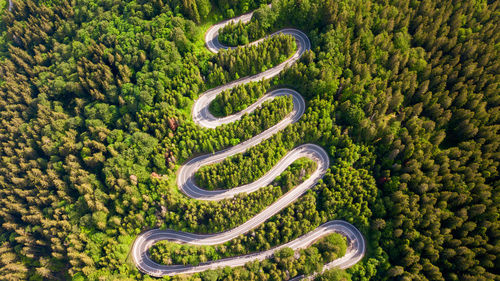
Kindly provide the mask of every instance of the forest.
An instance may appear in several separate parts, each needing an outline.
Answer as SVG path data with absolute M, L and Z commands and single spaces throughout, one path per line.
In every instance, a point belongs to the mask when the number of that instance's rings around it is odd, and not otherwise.
M 130 259 L 129 250 L 137 234 L 153 227 L 199 233 L 213 233 L 235 228 L 265 208 L 303 180 L 316 168 L 311 161 L 296 161 L 271 184 L 255 192 L 215 202 L 191 200 L 176 187 L 176 171 L 189 158 L 233 146 L 276 124 L 292 110 L 291 98 L 276 98 L 238 121 L 212 129 L 199 128 L 191 118 L 191 104 L 203 91 L 275 66 L 293 54 L 298 46 L 290 36 L 274 36 L 258 45 L 212 54 L 205 48 L 203 38 L 207 28 L 218 21 L 257 9 L 250 23 L 228 25 L 219 36 L 224 43 L 234 46 L 251 42 L 284 27 L 296 27 L 309 35 L 313 49 L 274 79 L 246 85 L 221 94 L 209 108 L 216 116 L 225 116 L 241 110 L 272 89 L 285 85 L 300 92 L 306 100 L 306 110 L 301 119 L 248 151 L 200 169 L 195 179 L 207 189 L 230 188 L 253 181 L 268 171 L 285 153 L 304 143 L 316 143 L 328 151 L 331 165 L 322 180 L 310 191 L 257 228 L 215 249 L 173 248 L 158 244 L 154 249 L 158 261 L 165 260 L 175 250 L 180 263 L 192 263 L 267 250 L 297 238 L 329 220 L 344 219 L 359 228 L 369 244 L 365 259 L 347 270 L 334 269 L 317 276 L 316 280 L 495 280 L 499 278 L 499 204 L 500 200 L 499 153 L 500 14 L 498 1 L 273 0 L 242 0 L 14 0 L 11 13 L 6 0 L 0 2 L 0 275 L 4 280 L 154 280 L 138 271 Z M 325 239 L 295 254 L 285 248 L 270 259 L 235 268 L 223 268 L 164 280 L 287 280 L 298 275 L 318 272 L 325 262 L 343 253 L 343 247 L 330 246 L 340 241 Z
M 161 264 L 191 264 L 196 265 L 202 262 L 213 261 L 226 257 L 235 256 L 235 253 L 231 253 L 231 248 L 228 249 L 225 245 L 217 246 L 198 246 L 182 245 L 168 241 L 161 241 L 154 245 L 150 250 L 153 260 Z M 346 251 L 347 245 L 345 237 L 337 233 L 333 233 L 321 238 L 305 249 L 305 252 L 309 253 L 313 251 L 323 256 L 319 261 L 312 258 L 306 259 L 302 259 L 301 262 L 312 262 L 306 265 L 302 264 L 300 266 L 306 268 L 311 268 L 322 267 L 324 263 L 332 261 L 344 255 Z M 295 254 L 295 250 L 285 247 L 279 250 L 281 253 L 288 252 L 287 256 L 291 256 Z M 313 270 L 315 271 L 301 272 L 305 274 L 321 270 Z M 300 254 L 305 253 L 299 250 Z M 291 274 L 292 277 L 298 274 Z M 318 264 L 311 264 L 315 262 Z
M 246 108 L 250 105 L 254 103 L 258 98 L 263 96 L 270 88 L 269 81 L 265 80 L 258 82 L 252 82 L 243 85 L 237 86 L 229 90 L 224 91 L 215 98 L 209 105 L 209 109 L 212 114 L 217 117 L 223 117 L 231 115 L 240 111 Z

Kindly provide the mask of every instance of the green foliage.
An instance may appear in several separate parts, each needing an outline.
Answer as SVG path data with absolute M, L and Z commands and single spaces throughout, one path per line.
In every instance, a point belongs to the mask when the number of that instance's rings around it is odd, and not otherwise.
M 321 272 L 323 264 L 344 255 L 347 247 L 346 239 L 339 234 L 334 233 L 326 236 L 317 241 L 305 249 L 297 250 L 298 259 L 295 258 L 295 253 L 293 249 L 286 247 L 279 250 L 274 254 L 273 259 L 278 266 L 270 275 L 280 276 L 284 276 L 284 272 L 280 272 L 285 269 L 290 270 L 289 275 L 292 277 L 300 273 L 311 274 L 315 272 Z M 152 259 L 161 264 L 170 265 L 172 264 L 197 265 L 204 262 L 235 256 L 235 253 L 225 245 L 209 246 L 204 246 L 182 245 L 167 241 L 161 241 L 151 247 L 150 252 Z M 322 277 L 334 276 L 347 278 L 351 277 L 345 271 L 336 270 L 326 273 Z M 238 271 L 230 269 L 224 272 L 227 274 L 233 274 Z M 199 275 L 204 276 L 204 274 Z
M 347 246 L 346 242 L 346 238 L 339 234 L 331 234 L 321 239 L 313 245 L 318 249 L 322 256 L 325 262 L 330 262 L 345 255 L 346 250 Z
M 249 28 L 247 26 L 250 24 L 244 24 L 240 21 L 236 23 L 231 23 L 227 25 L 223 28 L 219 32 L 218 40 L 223 44 L 227 46 L 236 46 L 245 45 L 252 41 L 256 40 L 262 36 L 258 36 L 255 38 L 251 37 L 249 38 L 248 31 Z M 254 40 L 250 40 L 250 39 L 254 39 Z
M 217 127 L 215 130 L 201 129 L 192 122 L 185 122 L 179 120 L 180 126 L 176 134 L 170 139 L 164 141 L 169 143 L 166 145 L 171 148 L 171 153 L 175 153 L 177 158 L 181 161 L 185 160 L 194 153 L 219 151 L 228 146 L 233 144 L 235 140 L 244 141 L 252 137 L 282 120 L 292 110 L 293 106 L 291 97 L 281 97 L 263 103 L 261 107 L 258 108 L 250 114 L 246 114 L 238 121 Z M 179 147 L 177 144 L 183 144 Z
M 279 186 L 268 186 L 254 193 L 217 203 L 195 202 L 180 194 L 175 184 L 175 170 L 193 154 L 214 152 L 249 138 L 278 122 L 290 110 L 288 99 L 277 99 L 237 122 L 212 130 L 198 128 L 189 117 L 193 100 L 207 88 L 262 71 L 286 59 L 296 50 L 292 38 L 279 35 L 256 46 L 211 55 L 198 40 L 204 32 L 192 21 L 204 21 L 209 13 L 241 14 L 269 1 L 215 0 L 211 9 L 205 1 L 25 1 L 16 1 L 15 15 L 3 14 L 0 29 L 0 141 L 0 275 L 7 280 L 48 280 L 147 279 L 126 258 L 133 239 L 141 230 L 158 226 L 207 234 L 233 228 L 259 212 L 297 183 L 301 170 L 292 169 L 275 181 Z M 499 117 L 497 3 L 484 1 L 452 1 L 374 2 L 357 0 L 339 1 L 301 1 L 277 0 L 271 8 L 262 7 L 248 25 L 234 24 L 220 34 L 228 44 L 241 44 L 285 26 L 295 26 L 308 34 L 314 47 L 268 87 L 287 84 L 302 93 L 308 104 L 301 120 L 252 149 L 251 153 L 226 160 L 229 166 L 240 160 L 251 171 L 234 178 L 235 182 L 251 181 L 289 150 L 305 142 L 318 143 L 330 153 L 332 166 L 315 188 L 256 229 L 226 244 L 227 251 L 236 255 L 268 249 L 287 242 L 332 219 L 346 219 L 361 229 L 369 243 L 369 256 L 348 271 L 353 280 L 494 280 L 497 276 L 498 234 L 498 123 Z M 317 270 L 328 256 L 311 247 L 297 261 L 286 255 L 236 268 L 210 271 L 191 276 L 211 280 L 280 280 Z M 234 97 L 254 86 L 249 85 L 222 95 L 217 102 L 221 114 L 229 114 L 253 102 L 261 91 L 239 100 Z M 348 275 L 334 271 L 326 273 L 326 280 L 349 279 Z M 228 172 L 207 166 L 223 182 L 231 177 Z M 257 163 L 267 150 L 269 162 Z
M 254 103 L 257 99 L 264 95 L 269 88 L 269 81 L 262 81 L 260 82 L 253 82 L 246 84 L 238 86 L 229 90 L 224 91 L 217 96 L 212 102 L 209 109 L 212 114 L 217 117 L 222 117 L 231 115 L 240 111 L 246 108 L 250 105 Z
M 177 243 L 166 241 L 160 241 L 151 247 L 150 252 L 152 260 L 160 264 L 170 265 L 175 264 L 181 264 L 185 265 L 189 264 L 193 265 L 197 265 L 200 263 L 219 259 L 219 256 L 217 252 L 217 248 L 209 246 L 199 246 L 181 245 Z
M 225 45 L 230 46 L 234 46 L 243 45 L 257 40 L 261 38 L 266 34 L 270 32 L 276 19 L 276 14 L 271 12 L 270 8 L 267 6 L 263 6 L 254 12 L 252 19 L 248 24 L 244 24 L 240 21 L 235 23 L 231 23 L 222 28 L 219 34 L 219 41 Z
M 296 50 L 296 43 L 293 36 L 280 34 L 269 38 L 256 45 L 243 48 L 230 49 L 219 51 L 213 60 L 208 63 L 208 68 L 206 73 L 209 86 L 217 86 L 242 77 L 256 74 L 264 71 L 284 61 L 291 56 Z
M 171 9 L 175 11 L 179 11 L 189 19 L 193 20 L 195 23 L 199 23 L 207 19 L 212 7 L 209 0 L 174 0 L 172 1 L 165 1 L 171 8 Z
M 271 151 L 265 150 L 263 146 L 249 148 L 244 154 L 239 154 L 226 159 L 219 163 L 201 167 L 195 174 L 195 179 L 198 184 L 209 190 L 222 189 L 228 189 L 252 182 L 264 175 L 276 162 L 284 156 L 287 150 Z M 273 103 L 273 107 L 269 107 L 269 112 L 280 112 L 280 109 L 284 109 L 288 112 L 292 111 L 293 105 L 291 97 L 277 97 Z M 280 120 L 286 115 L 281 115 L 280 118 L 275 118 L 275 120 Z M 264 105 L 269 102 L 265 102 Z
M 222 12 L 224 17 L 229 18 L 254 10 L 260 6 L 265 4 L 269 4 L 272 2 L 269 0 L 246 0 L 242 1 L 238 0 L 215 0 L 211 2 Z
M 351 276 L 347 273 L 346 272 L 336 268 L 326 271 L 318 276 L 313 280 L 318 281 L 349 281 L 351 280 Z
M 8 8 L 8 0 L 0 0 L 0 16 L 2 16 Z

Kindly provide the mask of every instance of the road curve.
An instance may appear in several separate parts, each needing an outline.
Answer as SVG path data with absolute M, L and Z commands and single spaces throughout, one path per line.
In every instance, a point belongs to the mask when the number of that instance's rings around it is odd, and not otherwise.
M 345 255 L 325 265 L 325 269 L 334 267 L 347 268 L 355 264 L 362 259 L 365 253 L 366 247 L 364 238 L 358 229 L 348 222 L 337 220 L 327 222 L 314 230 L 290 242 L 266 251 L 208 262 L 196 266 L 186 265 L 160 265 L 151 260 L 148 253 L 150 247 L 159 241 L 166 240 L 195 245 L 217 245 L 231 240 L 254 229 L 289 205 L 315 185 L 325 174 L 329 166 L 329 156 L 322 147 L 312 144 L 305 144 L 295 148 L 288 153 L 269 171 L 261 178 L 252 183 L 227 190 L 219 190 L 209 191 L 196 186 L 193 176 L 200 167 L 219 162 L 228 157 L 243 152 L 270 137 L 290 124 L 299 120 L 305 109 L 305 102 L 301 95 L 292 89 L 282 88 L 268 93 L 246 109 L 233 115 L 222 118 L 216 118 L 209 111 L 209 105 L 218 94 L 233 87 L 253 81 L 258 81 L 276 76 L 288 65 L 297 61 L 304 52 L 310 49 L 310 43 L 308 37 L 301 31 L 294 29 L 284 29 L 275 33 L 283 33 L 292 35 L 297 40 L 297 52 L 283 63 L 264 72 L 237 80 L 222 86 L 210 90 L 202 94 L 194 104 L 192 113 L 194 122 L 204 127 L 212 128 L 238 120 L 245 114 L 251 112 L 260 106 L 264 101 L 283 95 L 292 95 L 294 106 L 292 112 L 277 124 L 246 141 L 224 150 L 211 154 L 200 156 L 190 160 L 181 167 L 177 179 L 177 184 L 182 192 L 192 198 L 202 200 L 220 200 L 232 197 L 241 193 L 249 193 L 268 185 L 295 160 L 304 157 L 311 159 L 317 163 L 317 168 L 309 178 L 281 197 L 275 202 L 249 220 L 237 227 L 224 232 L 213 234 L 198 234 L 169 230 L 153 229 L 140 234 L 134 242 L 131 253 L 133 261 L 140 271 L 152 276 L 159 277 L 167 275 L 188 274 L 228 266 L 232 267 L 244 265 L 248 262 L 270 258 L 275 251 L 285 247 L 289 247 L 295 250 L 307 247 L 320 238 L 330 233 L 337 232 L 347 237 L 349 245 Z M 252 12 L 236 18 L 224 21 L 213 26 L 206 32 L 205 39 L 207 48 L 213 52 L 229 48 L 218 42 L 218 32 L 225 25 L 231 22 L 241 20 L 245 22 L 251 20 Z M 257 44 L 261 39 L 250 44 Z
M 200 96 L 193 106 L 192 115 L 194 122 L 204 127 L 210 128 L 214 128 L 220 125 L 230 123 L 239 119 L 245 114 L 253 111 L 269 98 L 265 96 L 246 109 L 233 115 L 222 118 L 217 118 L 212 115 L 209 110 L 210 103 L 215 99 L 217 95 L 223 91 L 231 89 L 239 85 L 271 78 L 277 75 L 288 66 L 296 62 L 302 55 L 305 51 L 310 50 L 311 45 L 307 35 L 300 31 L 295 29 L 287 28 L 274 33 L 270 36 L 281 33 L 291 35 L 296 39 L 297 45 L 297 51 L 289 58 L 280 64 L 263 72 L 236 80 L 224 85 L 212 89 L 207 91 Z M 220 44 L 218 40 L 218 31 L 215 27 L 221 28 L 221 24 L 216 24 L 208 30 L 205 36 L 206 44 L 210 50 L 216 52 L 221 49 L 225 49 L 229 48 Z M 290 89 L 283 88 L 279 90 L 283 93 L 286 92 L 295 96 L 299 97 L 300 106 L 306 106 L 300 94 Z M 261 39 L 250 44 L 255 44 L 260 42 L 264 39 Z M 224 21 L 227 24 L 232 21 Z M 247 13 L 243 17 L 247 18 Z

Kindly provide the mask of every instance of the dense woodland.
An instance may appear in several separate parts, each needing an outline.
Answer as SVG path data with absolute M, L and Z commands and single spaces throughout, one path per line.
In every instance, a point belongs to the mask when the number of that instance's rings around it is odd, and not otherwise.
M 236 255 L 226 245 L 208 246 L 197 246 L 183 245 L 168 241 L 161 241 L 156 244 L 150 249 L 151 257 L 157 263 L 169 265 L 173 264 L 194 265 L 204 262 L 217 260 Z M 317 267 L 321 268 L 324 264 L 332 261 L 339 257 L 343 256 L 346 252 L 347 246 L 346 238 L 336 232 L 323 237 L 318 240 L 313 242 L 311 246 L 307 247 L 307 251 L 313 251 L 321 254 L 322 260 L 307 259 L 308 262 L 318 262 L 314 265 L 310 264 L 304 266 L 309 267 Z M 285 252 L 295 253 L 293 249 L 288 248 Z M 317 249 L 309 249 L 314 246 Z M 314 270 L 317 272 L 321 272 L 321 270 Z M 298 274 L 291 274 L 292 277 Z M 300 249 L 296 252 L 300 254 Z M 310 271 L 312 274 L 314 271 Z
M 333 270 L 316 279 L 320 280 L 494 280 L 499 278 L 499 158 L 500 78 L 498 1 L 275 0 L 269 9 L 268 1 L 204 0 L 165 1 L 125 0 L 15 0 L 12 12 L 0 11 L 0 276 L 7 280 L 152 280 L 138 271 L 127 256 L 133 240 L 142 230 L 158 227 L 209 234 L 233 228 L 262 210 L 303 179 L 302 172 L 315 168 L 306 162 L 289 168 L 274 184 L 253 193 L 218 202 L 201 202 L 184 197 L 175 184 L 175 172 L 184 161 L 196 155 L 217 151 L 247 139 L 278 122 L 291 110 L 290 98 L 275 99 L 237 122 L 212 129 L 198 128 L 189 116 L 192 103 L 202 91 L 277 65 L 297 49 L 291 37 L 277 36 L 251 48 L 242 48 L 213 55 L 204 47 L 203 30 L 220 20 L 261 7 L 250 24 L 229 26 L 220 37 L 233 46 L 255 40 L 281 27 L 295 26 L 308 34 L 313 49 L 275 79 L 224 93 L 211 108 L 222 115 L 233 113 L 272 89 L 284 84 L 299 91 L 308 102 L 302 119 L 245 153 L 225 160 L 228 170 L 217 164 L 201 169 L 197 178 L 208 188 L 229 187 L 254 180 L 267 171 L 284 154 L 302 143 L 315 143 L 325 148 L 331 157 L 331 167 L 318 186 L 253 231 L 223 245 L 232 256 L 273 248 L 303 235 L 330 219 L 345 219 L 360 228 L 369 243 L 367 257 L 347 271 Z M 171 278 L 177 280 L 285 280 L 296 275 L 316 272 L 324 262 L 326 250 L 311 246 L 296 259 L 286 250 L 265 261 L 240 267 Z M 233 97 L 244 92 L 249 93 L 242 101 Z M 245 171 L 235 168 L 245 162 Z
M 296 43 L 292 36 L 288 35 L 280 34 L 264 41 L 262 44 L 254 45 L 244 48 L 229 49 L 225 51 L 218 52 L 215 58 L 216 64 L 208 62 L 208 67 L 207 86 L 215 86 L 224 84 L 230 81 L 239 79 L 241 74 L 252 75 L 266 70 L 284 61 L 296 51 Z
M 224 91 L 217 96 L 209 105 L 209 109 L 212 114 L 217 117 L 224 117 L 239 112 L 255 102 L 258 98 L 263 96 L 270 87 L 268 80 L 264 80 L 259 82 L 250 82 L 250 83 L 237 86 L 229 90 Z

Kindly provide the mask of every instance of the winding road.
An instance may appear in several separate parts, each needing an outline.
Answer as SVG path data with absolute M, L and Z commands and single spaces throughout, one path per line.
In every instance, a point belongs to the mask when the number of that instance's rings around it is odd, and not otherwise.
M 295 148 L 288 153 L 269 171 L 262 177 L 255 182 L 228 190 L 209 191 L 196 186 L 194 179 L 194 174 L 200 167 L 219 162 L 230 156 L 241 153 L 267 139 L 290 124 L 299 120 L 305 111 L 305 101 L 299 93 L 291 89 L 281 88 L 268 93 L 246 109 L 233 115 L 222 118 L 216 118 L 209 111 L 209 105 L 218 94 L 225 90 L 253 81 L 258 81 L 276 76 L 287 66 L 297 61 L 305 51 L 310 49 L 310 41 L 304 33 L 295 29 L 284 29 L 277 32 L 293 35 L 297 42 L 297 52 L 286 61 L 275 67 L 259 74 L 243 78 L 210 90 L 202 94 L 194 104 L 192 113 L 194 122 L 204 127 L 212 128 L 238 120 L 246 113 L 251 112 L 260 106 L 264 101 L 283 95 L 292 95 L 294 106 L 292 112 L 277 124 L 246 141 L 224 150 L 212 154 L 204 155 L 194 158 L 186 163 L 180 168 L 177 180 L 177 184 L 182 192 L 192 198 L 200 200 L 220 200 L 233 197 L 238 194 L 253 192 L 260 188 L 268 185 L 293 162 L 302 157 L 307 157 L 317 163 L 317 168 L 309 178 L 281 197 L 275 202 L 249 220 L 237 227 L 224 232 L 213 234 L 198 234 L 169 230 L 163 230 L 157 229 L 146 231 L 139 235 L 134 242 L 131 253 L 133 261 L 140 271 L 151 276 L 159 277 L 167 275 L 188 274 L 228 266 L 233 267 L 242 266 L 251 261 L 271 258 L 274 252 L 284 247 L 289 247 L 295 250 L 307 247 L 320 238 L 331 233 L 339 233 L 347 237 L 349 245 L 345 255 L 325 265 L 324 270 L 335 267 L 347 268 L 355 264 L 362 259 L 365 253 L 366 247 L 364 238 L 358 229 L 348 222 L 337 220 L 327 222 L 309 233 L 283 245 L 261 252 L 203 263 L 196 266 L 186 265 L 160 265 L 151 260 L 148 253 L 149 248 L 158 241 L 166 240 L 195 245 L 217 245 L 231 240 L 254 229 L 292 203 L 316 184 L 326 172 L 329 166 L 329 156 L 322 147 L 312 144 L 306 144 Z M 214 25 L 206 32 L 205 37 L 207 48 L 213 52 L 229 48 L 218 42 L 218 33 L 220 29 L 230 22 L 239 21 L 247 22 L 251 19 L 252 13 L 248 13 L 233 19 L 224 21 Z M 258 44 L 261 40 L 250 44 Z

